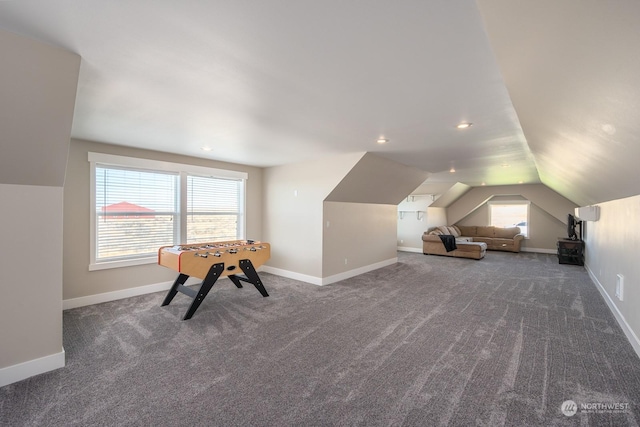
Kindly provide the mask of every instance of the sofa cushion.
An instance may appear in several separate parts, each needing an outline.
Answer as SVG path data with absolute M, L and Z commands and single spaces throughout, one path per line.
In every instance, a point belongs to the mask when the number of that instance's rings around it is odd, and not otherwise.
M 443 244 L 440 240 L 438 236 L 425 234 L 423 236 L 423 253 L 426 255 L 432 254 L 433 255 L 441 255 L 455 257 L 477 259 L 482 259 L 485 255 L 488 246 L 484 243 L 470 242 L 462 242 L 457 245 L 457 249 L 453 251 L 447 252 Z M 431 239 L 439 240 L 437 242 Z
M 477 229 L 477 236 L 482 237 L 487 237 L 492 238 L 494 237 L 494 233 L 495 227 L 491 226 L 478 226 Z
M 515 227 L 501 228 L 496 227 L 494 231 L 495 235 L 496 238 L 511 239 L 516 235 L 520 233 L 520 231 L 519 227 Z
M 456 226 L 460 232 L 461 237 L 462 236 L 468 236 L 472 237 L 477 236 L 477 226 L 467 226 L 459 225 L 461 226 Z
M 452 226 L 448 226 L 442 225 L 444 226 L 438 226 L 437 228 L 441 233 L 439 234 L 448 235 L 454 235 L 452 236 L 457 237 L 460 235 L 459 230 Z
M 485 237 L 474 236 L 473 239 L 474 242 L 483 242 L 487 244 L 490 244 L 493 240 L 493 238 Z
M 441 231 L 441 234 L 446 235 L 452 234 L 451 233 L 448 226 L 444 225 L 442 226 L 438 226 L 437 229 Z
M 478 252 L 485 251 L 487 247 L 486 243 L 480 242 L 467 242 L 469 243 L 465 243 L 459 244 L 457 250 L 461 252 Z

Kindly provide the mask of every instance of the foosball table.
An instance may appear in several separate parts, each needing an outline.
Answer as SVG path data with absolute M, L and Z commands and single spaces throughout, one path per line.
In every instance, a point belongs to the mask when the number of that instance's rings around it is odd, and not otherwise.
M 228 277 L 238 288 L 242 288 L 241 281 L 253 284 L 263 297 L 269 296 L 258 275 L 256 269 L 266 262 L 270 257 L 270 245 L 267 243 L 249 240 L 236 240 L 232 241 L 167 246 L 161 247 L 158 252 L 158 265 L 176 270 L 179 274 L 163 301 L 162 306 L 167 306 L 179 292 L 189 296 L 194 299 L 182 320 L 190 319 L 194 314 L 217 280 L 221 277 Z M 203 280 L 198 290 L 184 285 L 187 279 L 192 276 Z

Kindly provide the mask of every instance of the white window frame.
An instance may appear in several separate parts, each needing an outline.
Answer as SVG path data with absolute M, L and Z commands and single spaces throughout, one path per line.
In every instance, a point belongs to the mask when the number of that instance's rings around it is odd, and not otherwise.
M 96 230 L 96 164 L 160 172 L 171 172 L 179 174 L 179 203 L 178 216 L 180 223 L 179 231 L 174 244 L 179 244 L 182 236 L 186 235 L 186 209 L 186 178 L 187 174 L 212 177 L 242 180 L 240 213 L 238 223 L 238 233 L 241 239 L 245 239 L 246 221 L 246 181 L 249 175 L 244 172 L 204 167 L 193 165 L 99 153 L 89 152 L 88 159 L 90 167 L 90 258 L 89 271 L 99 270 L 157 263 L 157 257 L 143 257 L 124 260 L 106 261 L 96 261 L 96 247 L 97 241 Z
M 226 177 L 218 175 L 204 174 L 189 172 L 182 172 L 180 175 L 180 192 L 186 196 L 180 198 L 181 205 L 180 206 L 180 212 L 184 212 L 185 215 L 188 215 L 188 203 L 186 195 L 188 195 L 188 190 L 187 186 L 188 182 L 187 176 L 198 176 L 208 178 L 226 178 L 239 179 L 236 177 Z M 241 190 L 238 209 L 239 209 L 237 227 L 237 239 L 241 240 L 245 238 L 246 222 L 245 206 L 246 200 L 246 186 L 243 179 L 243 184 Z M 188 225 L 187 221 L 181 221 L 180 228 L 181 236 L 188 236 L 187 231 Z
M 529 239 L 531 232 L 531 223 L 530 219 L 531 211 L 531 202 L 527 200 L 509 200 L 505 201 L 490 201 L 486 203 L 489 207 L 488 212 L 489 226 L 493 225 L 492 224 L 492 205 L 527 205 L 527 216 L 526 220 L 527 224 L 527 234 L 525 235 L 525 239 Z

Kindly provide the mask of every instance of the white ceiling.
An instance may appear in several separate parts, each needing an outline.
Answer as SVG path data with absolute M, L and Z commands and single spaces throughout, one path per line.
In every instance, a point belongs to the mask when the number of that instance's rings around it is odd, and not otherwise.
M 597 0 L 539 0 L 533 1 L 479 0 L 492 46 L 535 160 L 543 183 L 581 206 L 640 194 L 640 123 L 637 118 L 640 107 L 640 51 L 640 0 L 601 1 Z
M 593 49 L 580 43 L 617 39 L 602 33 L 616 30 L 625 13 L 591 31 L 606 5 L 578 0 L 556 2 L 580 7 L 580 15 L 559 14 L 555 1 L 517 2 L 502 0 L 479 0 L 482 16 L 475 1 L 383 1 L 211 0 L 171 1 L 27 0 L 0 2 L 0 28 L 47 42 L 80 54 L 82 62 L 72 134 L 76 138 L 119 144 L 258 166 L 272 166 L 340 153 L 369 151 L 432 173 L 427 182 L 499 185 L 543 182 L 579 205 L 602 201 L 607 191 L 583 179 L 588 174 L 605 172 L 596 160 L 603 155 L 603 165 L 623 161 L 623 170 L 605 177 L 614 179 L 630 167 L 629 159 L 605 151 L 608 143 L 637 152 L 629 108 L 639 104 L 638 89 L 627 86 L 638 72 L 638 54 L 627 60 L 633 67 L 621 70 L 619 47 L 592 73 L 593 64 L 578 60 L 579 53 L 592 60 Z M 616 134 L 589 131 L 580 139 L 585 110 L 594 120 L 601 99 L 591 100 L 596 94 L 610 100 L 606 115 L 588 126 L 611 124 Z M 586 91 L 600 74 L 623 79 L 621 86 L 608 82 L 610 90 Z M 620 36 L 629 48 L 637 50 L 638 30 L 626 27 Z M 475 123 L 463 132 L 454 126 L 463 120 Z M 375 143 L 380 135 L 391 140 L 383 146 Z M 635 183 L 620 194 L 636 191 Z M 637 2 L 630 8 L 639 18 Z M 605 48 L 609 45 L 600 41 L 596 47 Z

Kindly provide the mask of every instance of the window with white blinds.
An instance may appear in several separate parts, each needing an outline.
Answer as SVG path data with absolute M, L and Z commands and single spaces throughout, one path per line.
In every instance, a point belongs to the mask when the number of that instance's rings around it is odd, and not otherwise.
M 89 153 L 92 174 L 91 179 L 91 259 L 89 269 L 92 270 L 156 262 L 158 247 L 176 244 L 244 239 L 244 196 L 246 173 L 94 153 Z
M 187 243 L 235 240 L 240 238 L 241 228 L 237 226 L 241 221 L 241 191 L 242 181 L 238 180 L 188 175 L 187 180 Z
M 96 217 L 96 261 L 110 261 L 153 256 L 160 246 L 174 244 L 179 230 L 179 215 L 177 194 L 178 174 L 161 172 L 136 170 L 97 165 L 95 169 L 96 195 L 95 205 Z

